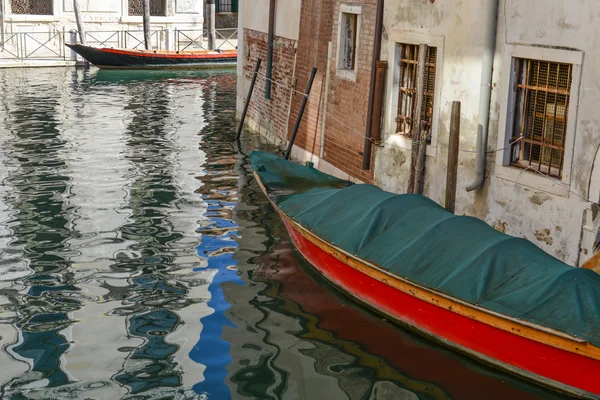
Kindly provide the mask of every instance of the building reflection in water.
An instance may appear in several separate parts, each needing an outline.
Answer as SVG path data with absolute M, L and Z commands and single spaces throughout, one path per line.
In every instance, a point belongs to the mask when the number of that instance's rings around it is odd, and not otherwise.
M 395 327 L 341 297 L 296 257 L 283 226 L 254 181 L 245 153 L 253 147 L 275 151 L 249 134 L 244 137 L 241 153 L 233 141 L 235 128 L 235 74 L 195 72 L 90 72 L 54 70 L 0 72 L 0 90 L 7 95 L 0 99 L 0 253 L 0 398 L 273 399 L 313 398 L 340 399 L 558 398 L 545 392 L 477 365 Z

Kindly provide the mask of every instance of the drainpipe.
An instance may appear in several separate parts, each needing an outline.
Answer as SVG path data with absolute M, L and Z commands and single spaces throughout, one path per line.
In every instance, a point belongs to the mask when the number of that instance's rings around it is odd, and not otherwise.
M 272 70 L 273 48 L 274 34 L 275 20 L 276 4 L 276 0 L 270 0 L 269 11 L 268 34 L 268 47 L 267 51 L 265 89 L 265 98 L 270 100 L 271 96 L 271 88 Z
M 376 25 L 375 23 L 374 43 L 371 67 L 371 72 L 369 92 L 367 117 L 363 155 L 363 170 L 369 170 L 370 166 L 372 145 L 371 139 L 375 96 L 375 87 L 377 71 L 377 61 L 379 61 L 381 49 L 381 43 L 383 24 L 384 0 L 377 0 Z
M 477 132 L 476 159 L 476 175 L 474 180 L 470 185 L 466 187 L 467 192 L 473 191 L 479 188 L 483 185 L 485 174 L 490 108 L 490 101 L 492 85 L 492 72 L 496 41 L 497 21 L 499 0 L 483 0 L 484 7 L 483 18 L 483 26 L 485 27 L 483 56 L 480 92 L 479 111 L 479 116 Z

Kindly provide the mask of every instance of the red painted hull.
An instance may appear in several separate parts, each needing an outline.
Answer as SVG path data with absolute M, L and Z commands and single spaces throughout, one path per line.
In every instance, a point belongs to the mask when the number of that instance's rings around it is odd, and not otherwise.
M 434 305 L 400 291 L 365 274 L 342 262 L 312 243 L 299 233 L 292 224 L 284 219 L 285 224 L 294 244 L 306 260 L 329 281 L 357 300 L 378 312 L 393 318 L 420 332 L 462 352 L 488 363 L 555 389 L 586 397 L 600 397 L 600 361 L 579 355 L 513 334 Z

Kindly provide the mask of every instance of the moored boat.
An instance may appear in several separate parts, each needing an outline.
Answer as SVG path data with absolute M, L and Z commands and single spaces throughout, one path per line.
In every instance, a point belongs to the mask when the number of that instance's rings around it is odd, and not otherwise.
M 429 199 L 416 195 L 397 195 L 385 192 L 372 185 L 350 183 L 319 172 L 313 168 L 297 165 L 266 153 L 253 152 L 251 161 L 259 184 L 282 219 L 297 250 L 315 269 L 335 286 L 362 304 L 424 335 L 486 363 L 554 389 L 584 398 L 600 398 L 600 275 L 590 270 L 571 267 L 552 257 L 527 240 L 502 234 L 478 219 L 451 214 Z
M 78 44 L 65 44 L 70 48 L 86 60 L 97 67 L 107 69 L 170 69 L 193 68 L 205 68 L 216 67 L 235 66 L 237 62 L 237 50 L 228 50 L 216 51 L 212 50 L 190 51 L 135 50 L 129 49 L 99 48 Z

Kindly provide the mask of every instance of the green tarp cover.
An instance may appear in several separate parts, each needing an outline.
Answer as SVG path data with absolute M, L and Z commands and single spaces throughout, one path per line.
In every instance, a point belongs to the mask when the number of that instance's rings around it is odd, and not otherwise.
M 323 239 L 410 281 L 493 311 L 561 331 L 586 340 L 600 347 L 600 275 L 590 270 L 572 267 L 549 255 L 527 240 L 500 233 L 482 221 L 472 217 L 456 216 L 425 197 L 411 194 L 396 195 L 367 184 L 352 184 L 323 173 L 313 168 L 297 165 L 267 153 L 252 152 L 251 163 L 272 198 L 285 213 Z

